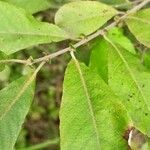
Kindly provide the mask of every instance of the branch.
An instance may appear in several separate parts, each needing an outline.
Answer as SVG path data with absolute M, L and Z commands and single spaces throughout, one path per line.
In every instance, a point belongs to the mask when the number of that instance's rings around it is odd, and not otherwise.
M 90 35 L 85 39 L 84 39 L 73 45 L 73 46 L 75 49 L 87 43 L 92 40 L 101 35 L 103 36 L 105 33 L 107 31 L 114 27 L 121 21 L 125 20 L 128 16 L 128 15 L 132 14 L 136 12 L 142 8 L 147 4 L 150 2 L 150 0 L 145 0 L 142 2 L 141 3 L 130 10 L 128 11 L 122 16 L 117 20 L 116 20 L 110 24 L 106 27 L 102 29 L 101 29 L 94 33 Z M 0 63 L 15 62 L 24 64 L 29 65 L 30 65 L 44 61 L 47 61 L 56 57 L 70 51 L 71 49 L 71 47 L 66 47 L 68 48 L 63 49 L 51 54 L 47 55 L 43 57 L 39 58 L 33 60 L 31 64 L 31 62 L 27 62 L 27 60 L 14 60 L 16 59 L 10 60 L 1 60 Z
M 32 63 L 30 59 L 26 60 L 14 59 L 7 59 L 5 60 L 0 60 L 0 64 L 3 63 L 3 64 L 10 63 L 18 63 L 26 65 L 30 65 Z
M 85 39 L 84 39 L 73 45 L 74 48 L 77 48 L 83 45 L 92 40 L 101 35 L 104 35 L 105 31 L 107 31 L 114 27 L 121 21 L 127 18 L 127 16 L 138 11 L 139 10 L 143 7 L 150 2 L 150 0 L 146 0 L 142 2 L 141 3 L 130 10 L 116 21 L 110 24 L 106 27 L 103 29 L 101 29 L 91 35 L 90 35 Z M 68 46 L 67 48 L 60 50 L 56 52 L 40 58 L 34 60 L 33 63 L 33 64 L 38 63 L 42 61 L 45 61 L 53 58 L 63 54 L 71 50 L 70 46 L 69 48 Z
M 144 0 L 144 1 L 140 3 L 140 4 L 136 6 L 132 9 L 127 12 L 127 14 L 131 14 L 136 12 L 142 8 L 147 4 L 150 2 L 150 0 Z

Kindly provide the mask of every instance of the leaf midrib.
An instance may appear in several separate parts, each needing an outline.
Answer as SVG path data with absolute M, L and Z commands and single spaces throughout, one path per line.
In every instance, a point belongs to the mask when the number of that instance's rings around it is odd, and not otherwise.
M 82 86 L 83 86 L 83 91 L 84 89 L 85 94 L 88 104 L 88 105 L 92 119 L 93 125 L 95 129 L 95 132 L 97 137 L 97 141 L 99 146 L 98 146 L 100 149 L 100 143 L 99 138 L 100 140 L 98 129 L 96 120 L 95 115 L 93 109 L 92 102 L 91 104 L 90 94 L 89 94 L 87 86 L 83 75 L 82 71 L 80 67 L 80 65 L 74 56 L 73 54 L 72 58 L 73 57 L 75 65 L 79 74 Z
M 4 34 L 5 35 L 18 35 L 22 36 L 20 35 L 31 36 L 40 36 L 53 37 L 59 37 L 57 38 L 61 37 L 65 37 L 63 36 L 57 36 L 53 34 L 52 35 L 48 34 L 38 34 L 40 33 L 36 34 L 38 33 L 33 34 L 35 33 L 31 33 L 17 32 L 1 32 L 0 30 L 0 35 Z

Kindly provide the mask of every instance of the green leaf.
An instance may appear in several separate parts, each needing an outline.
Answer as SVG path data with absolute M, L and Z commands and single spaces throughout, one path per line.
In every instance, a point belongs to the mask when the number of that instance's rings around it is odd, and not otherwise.
M 97 70 L 98 73 L 101 77 L 107 84 L 108 80 L 108 55 L 109 47 L 108 42 L 107 42 L 103 39 L 98 38 L 95 45 L 91 48 L 92 53 L 91 51 L 90 64 L 90 68 L 93 70 Z
M 126 21 L 127 24 L 130 30 L 136 38 L 137 40 L 143 44 L 148 47 L 150 47 L 150 9 L 144 9 L 140 11 L 135 14 L 128 16 L 127 20 Z
M 20 7 L 24 9 L 30 13 L 32 14 L 40 11 L 43 10 L 47 9 L 51 6 L 50 1 L 46 0 L 0 0 L 6 2 L 7 2 L 14 5 L 18 7 Z
M 112 88 L 116 95 L 120 96 L 122 102 L 126 107 L 128 111 L 131 116 L 135 127 L 141 131 L 143 133 L 149 136 L 150 136 L 150 128 L 149 123 L 150 125 L 150 96 L 149 92 L 150 82 L 150 73 L 145 71 L 146 70 L 138 58 L 122 48 L 115 44 L 107 38 L 106 39 L 112 46 L 110 50 L 109 49 L 108 60 L 108 76 L 109 86 Z
M 92 54 L 91 52 L 90 63 L 90 67 L 91 69 L 95 69 L 97 70 L 99 75 L 106 81 L 104 82 L 108 82 L 108 52 L 111 48 L 107 41 L 101 38 L 97 38 L 95 41 L 95 45 L 91 48 Z M 135 50 L 133 45 L 129 39 L 124 35 L 122 30 L 119 28 L 116 27 L 110 30 L 109 31 L 107 35 L 114 43 L 119 45 L 123 48 L 134 54 L 135 54 Z
M 9 67 L 6 65 L 3 71 L 0 72 L 0 82 L 3 82 L 7 84 L 8 80 L 9 80 L 10 74 L 11 72 L 10 67 Z M 2 85 L 3 86 L 2 84 L 0 87 L 0 89 Z
M 123 48 L 134 54 L 136 54 L 134 46 L 130 40 L 130 39 L 127 38 L 124 34 L 122 29 L 120 28 L 115 27 L 110 30 L 109 31 L 107 35 L 109 39 L 110 38 L 114 43 L 119 45 Z
M 146 66 L 149 70 L 150 68 L 150 49 L 148 50 L 145 52 L 144 51 L 143 58 L 143 62 L 144 66 Z
M 22 49 L 38 44 L 44 43 L 57 42 L 65 39 L 68 37 L 64 31 L 63 31 L 58 27 L 52 24 L 45 23 L 39 22 L 30 15 L 28 14 L 23 10 L 8 4 L 0 1 L 0 50 L 7 54 L 11 54 Z
M 100 77 L 94 72 L 89 69 L 84 65 L 80 63 L 80 72 L 77 68 L 74 62 L 70 62 L 68 66 L 65 75 L 64 84 L 63 95 L 60 113 L 60 126 L 61 148 L 63 150 L 77 150 L 81 149 L 88 150 L 110 149 L 113 150 L 120 149 L 124 150 L 127 149 L 127 141 L 123 137 L 125 132 L 131 124 L 129 119 L 124 108 L 121 104 L 117 102 L 118 99 Z
M 31 104 L 33 98 L 34 92 L 34 84 L 29 85 L 27 89 L 24 91 L 20 97 L 17 97 L 18 94 L 22 88 L 23 84 L 25 84 L 26 83 L 29 76 L 25 76 L 11 83 L 5 88 L 0 91 L 0 140 L 0 149 L 3 150 L 13 150 L 14 145 L 16 141 L 23 122 Z
M 5 57 L 4 53 L 0 51 L 0 60 L 4 60 L 5 58 Z M 0 72 L 4 70 L 5 66 L 5 65 L 0 63 Z
M 101 2 L 105 2 L 103 3 L 114 5 L 125 4 L 129 2 L 128 0 L 98 0 Z
M 94 1 L 78 1 L 80 2 L 75 2 L 69 3 L 61 7 L 56 14 L 55 19 L 55 23 L 60 27 L 66 31 L 70 34 L 71 38 L 76 38 L 81 36 L 82 35 L 86 35 L 90 34 L 95 31 L 103 25 L 110 19 L 115 15 L 117 14 L 117 11 L 111 7 L 101 3 Z

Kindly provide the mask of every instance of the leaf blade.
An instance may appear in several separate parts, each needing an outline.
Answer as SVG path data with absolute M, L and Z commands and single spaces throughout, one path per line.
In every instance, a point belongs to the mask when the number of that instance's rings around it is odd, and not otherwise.
M 47 43 L 56 42 L 63 40 L 64 40 L 68 37 L 66 33 L 58 27 L 52 24 L 44 23 L 38 21 L 30 15 L 23 10 L 16 7 L 0 1 L 0 21 L 1 19 L 0 26 L 0 50 L 8 55 L 28 47 L 33 46 L 37 44 Z
M 90 63 L 90 67 L 92 70 L 95 69 L 99 72 L 98 73 L 107 84 L 108 82 L 108 54 L 111 48 L 109 44 L 105 39 L 101 38 L 97 38 L 96 40 L 95 38 L 95 43 L 93 47 L 91 47 L 91 51 Z M 129 39 L 124 35 L 122 29 L 117 27 L 115 27 L 108 31 L 107 35 L 112 41 L 113 42 L 121 47 L 125 49 L 133 54 L 135 54 L 135 49 L 133 45 Z
M 75 64 L 72 61 L 69 65 L 65 74 L 63 97 L 61 106 L 60 115 L 60 126 L 61 146 L 62 150 L 77 149 L 84 149 L 86 150 L 103 148 L 114 149 L 118 148 L 127 149 L 127 142 L 123 138 L 123 134 L 130 124 L 129 118 L 128 118 L 122 105 L 116 103 L 117 99 L 110 91 L 101 79 L 99 83 L 99 78 L 96 73 L 92 73 L 89 69 L 82 64 L 80 64 L 81 69 L 87 88 L 89 94 L 94 115 L 97 126 L 97 133 L 100 139 L 99 138 L 100 146 L 97 142 L 96 134 L 92 121 L 89 107 L 87 103 L 87 100 L 82 81 L 81 82 L 80 76 Z M 108 118 L 108 124 L 106 125 L 104 120 L 106 119 L 105 116 Z M 119 121 L 120 119 L 120 125 L 117 125 L 114 120 Z M 119 142 L 115 145 L 113 145 L 114 140 Z M 107 92 L 102 91 L 106 87 Z M 110 141 L 107 140 L 110 135 L 111 137 Z M 114 132 L 119 132 L 115 135 Z M 107 130 L 111 128 L 113 130 Z M 108 98 L 110 95 L 111 99 Z
M 144 91 L 141 82 L 140 84 L 140 79 L 142 83 L 143 81 L 141 74 L 143 74 L 142 71 L 143 66 L 141 64 L 140 66 L 140 61 L 133 55 L 127 51 L 115 45 L 111 40 L 106 37 L 105 38 L 112 46 L 112 47 L 109 52 L 108 61 L 108 66 L 109 84 L 110 86 L 117 95 L 121 97 L 122 102 L 126 107 L 133 121 L 135 127 L 141 131 L 143 133 L 149 136 L 150 126 L 149 128 L 150 119 L 148 116 L 150 112 L 149 99 L 148 101 L 149 97 L 147 95 L 145 89 Z M 148 80 L 150 78 L 150 74 L 146 73 L 148 74 L 145 76 L 147 80 L 147 83 L 149 83 Z
M 121 4 L 119 5 L 124 4 L 128 4 L 130 2 L 127 0 L 111 0 L 113 1 L 105 0 L 99 0 L 99 1 L 109 4 L 113 5 L 117 5 Z
M 111 7 L 106 5 L 99 2 L 93 1 L 81 1 L 77 2 L 74 2 L 67 4 L 60 8 L 56 14 L 55 19 L 55 23 L 60 27 L 69 33 L 72 38 L 79 38 L 82 34 L 86 35 L 90 34 L 95 31 L 103 25 L 110 19 L 115 15 L 117 14 L 117 11 Z
M 0 50 L 0 60 L 4 60 L 5 58 L 4 52 L 3 54 Z M 5 64 L 1 64 L 0 62 L 0 72 L 4 70 L 5 66 Z
M 38 12 L 42 10 L 44 10 L 50 7 L 50 2 L 49 2 L 46 0 L 31 0 L 33 1 L 29 0 L 22 0 L 24 1 L 20 0 L 0 0 L 6 2 L 7 2 L 14 5 L 18 7 L 20 7 L 24 9 L 30 13 L 32 14 Z
M 149 33 L 150 29 L 150 21 L 149 23 L 150 17 L 149 18 L 150 14 L 150 9 L 144 9 L 140 11 L 135 14 L 129 15 L 127 18 L 126 22 L 130 30 L 131 31 L 138 41 L 145 45 L 145 46 L 150 47 L 150 31 Z
M 22 84 L 25 83 L 28 78 L 28 76 L 25 76 L 11 83 L 5 88 L 0 91 L 0 100 L 1 98 L 0 105 L 0 139 L 1 137 L 0 144 L 0 149 L 8 150 L 9 149 L 13 149 L 15 143 L 20 130 L 21 130 L 21 126 L 24 121 L 26 115 L 28 111 L 31 104 L 34 93 L 34 83 L 30 84 L 26 90 L 19 99 L 19 100 L 16 101 L 10 109 L 9 108 L 9 107 L 13 101 L 12 99 L 15 99 L 16 95 L 18 95 L 18 91 L 22 88 Z M 10 110 L 7 110 L 8 109 Z

